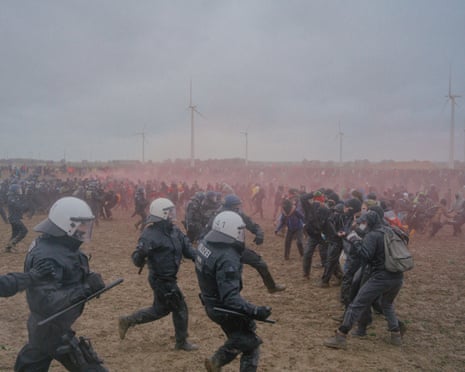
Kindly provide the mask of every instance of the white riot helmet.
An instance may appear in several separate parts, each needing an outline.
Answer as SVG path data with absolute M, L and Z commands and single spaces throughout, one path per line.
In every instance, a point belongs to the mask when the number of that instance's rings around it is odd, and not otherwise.
M 158 198 L 153 200 L 150 206 L 149 211 L 149 215 L 147 219 L 147 223 L 159 222 L 163 220 L 172 221 L 176 219 L 176 212 L 175 205 L 169 199 L 165 198 Z
M 212 226 L 212 230 L 205 236 L 205 240 L 209 242 L 226 243 L 228 244 L 237 243 L 243 244 L 245 240 L 245 224 L 243 220 L 240 215 L 232 211 L 222 211 L 214 218 Z
M 55 202 L 49 211 L 48 218 L 44 220 L 36 226 L 34 228 L 35 231 L 42 232 L 57 237 L 64 236 L 66 235 L 80 241 L 90 241 L 92 234 L 93 223 L 95 218 L 88 204 L 84 201 L 75 197 L 63 197 Z

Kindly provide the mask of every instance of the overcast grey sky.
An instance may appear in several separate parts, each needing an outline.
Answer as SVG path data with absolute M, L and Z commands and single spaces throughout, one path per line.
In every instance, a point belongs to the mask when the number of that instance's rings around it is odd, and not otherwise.
M 168 0 L 164 1 L 80 0 L 3 0 L 0 5 L 0 158 L 30 157 L 54 160 L 84 160 L 142 159 L 142 131 L 146 133 L 145 158 L 160 161 L 170 158 L 190 158 L 189 81 L 193 83 L 193 102 L 204 117 L 195 116 L 195 155 L 197 159 L 245 157 L 245 137 L 241 132 L 248 132 L 249 160 L 339 160 L 339 122 L 343 133 L 343 159 L 448 161 L 451 108 L 446 99 L 449 87 L 449 65 L 452 71 L 452 93 L 464 96 L 457 99 L 455 122 L 455 159 L 464 160 L 465 132 L 465 0 L 320 0 Z

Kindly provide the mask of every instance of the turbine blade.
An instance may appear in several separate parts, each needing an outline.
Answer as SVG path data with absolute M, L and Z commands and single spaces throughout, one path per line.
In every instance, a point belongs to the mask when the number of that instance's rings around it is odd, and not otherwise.
M 451 97 L 451 63 L 449 66 L 449 97 Z
M 190 101 L 189 106 L 192 106 L 192 79 L 190 79 Z
M 205 119 L 205 116 L 194 107 L 193 108 L 194 113 L 195 112 L 201 117 Z

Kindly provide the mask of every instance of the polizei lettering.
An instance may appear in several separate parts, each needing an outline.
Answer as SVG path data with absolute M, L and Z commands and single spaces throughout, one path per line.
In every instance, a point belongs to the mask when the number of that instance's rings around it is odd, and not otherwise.
M 208 258 L 211 254 L 212 252 L 206 247 L 202 244 L 201 243 L 198 247 L 198 251 L 206 258 Z

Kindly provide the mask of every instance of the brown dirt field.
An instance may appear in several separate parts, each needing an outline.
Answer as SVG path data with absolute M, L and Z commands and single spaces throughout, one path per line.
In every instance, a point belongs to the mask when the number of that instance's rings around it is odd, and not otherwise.
M 312 269 L 311 280 L 307 281 L 302 278 L 301 262 L 294 244 L 289 261 L 283 261 L 283 238 L 274 236 L 272 221 L 256 219 L 265 230 L 265 245 L 256 248 L 265 258 L 278 282 L 289 286 L 286 291 L 274 295 L 267 292 L 257 272 L 248 266 L 244 266 L 244 285 L 243 296 L 255 304 L 272 306 L 275 324 L 258 323 L 257 333 L 264 341 L 261 348 L 260 371 L 359 371 L 367 370 L 388 371 L 465 371 L 465 248 L 464 235 L 453 239 L 450 226 L 446 226 L 433 240 L 417 234 L 411 239 L 411 249 L 416 261 L 416 267 L 405 275 L 405 284 L 396 302 L 397 313 L 409 326 L 401 348 L 388 345 L 384 340 L 388 335 L 384 318 L 376 315 L 367 340 L 349 339 L 348 349 L 343 351 L 329 349 L 322 345 L 323 340 L 332 335 L 338 324 L 330 317 L 342 313 L 338 298 L 339 286 L 321 289 L 316 286 L 322 269 Z M 117 329 L 117 317 L 151 304 L 152 294 L 146 278 L 147 270 L 140 276 L 129 258 L 138 236 L 133 226 L 134 220 L 115 212 L 115 221 L 103 221 L 95 228 L 93 241 L 83 249 L 92 255 L 91 268 L 102 274 L 107 283 L 121 277 L 126 280 L 120 285 L 87 305 L 83 314 L 74 326 L 77 334 L 89 337 L 98 353 L 111 371 L 202 371 L 204 358 L 211 355 L 225 340 L 219 327 L 208 319 L 198 299 L 198 287 L 192 261 L 184 262 L 179 273 L 179 284 L 185 295 L 190 313 L 189 325 L 190 339 L 201 347 L 197 352 L 174 351 L 173 324 L 169 316 L 155 322 L 131 328 L 123 341 L 119 340 Z M 24 292 L 13 297 L 0 299 L 0 371 L 11 371 L 18 351 L 27 340 L 26 323 L 28 312 Z M 0 273 L 21 271 L 26 249 L 36 234 L 31 228 L 44 217 L 38 216 L 24 222 L 31 230 L 19 247 L 19 254 L 0 253 Z M 10 235 L 10 225 L 0 224 L 0 247 L 4 246 Z M 239 371 L 238 359 L 225 367 L 224 371 Z M 59 371 L 64 369 L 54 361 L 50 370 Z

